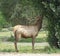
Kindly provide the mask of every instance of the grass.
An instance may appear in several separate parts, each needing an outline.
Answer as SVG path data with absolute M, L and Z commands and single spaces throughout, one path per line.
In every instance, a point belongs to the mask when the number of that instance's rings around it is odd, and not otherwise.
M 13 33 L 12 31 L 3 31 L 1 32 L 0 33 L 0 41 L 8 41 L 13 42 L 14 41 L 14 37 L 13 35 L 12 37 Z M 47 31 L 42 31 L 40 32 L 39 33 L 37 37 L 36 36 L 35 42 L 44 42 L 42 41 L 46 42 L 47 37 L 46 39 L 47 35 Z M 21 41 L 19 38 L 19 42 L 31 42 L 33 40 L 31 38 L 27 38 L 27 39 L 22 38 Z
M 12 37 L 13 33 L 12 31 L 6 31 L 4 30 L 0 32 L 0 52 L 15 52 L 14 44 L 10 44 L 12 43 L 8 44 L 4 43 L 5 41 L 8 42 L 14 42 L 14 38 L 13 35 Z M 20 53 L 60 53 L 60 49 L 54 48 L 49 47 L 51 46 L 35 46 L 35 50 L 33 52 L 32 50 L 32 46 L 22 46 L 18 45 L 19 54 Z M 46 38 L 47 40 L 48 31 L 40 31 L 38 35 L 35 40 L 35 42 L 46 42 L 47 41 Z M 21 38 L 23 39 L 19 40 L 19 42 L 31 42 L 33 40 L 31 38 L 27 39 Z
M 32 47 L 30 46 L 22 46 L 18 45 L 19 54 L 20 53 L 60 53 L 60 49 L 52 48 L 48 46 L 35 46 L 35 49 L 36 50 L 32 51 Z M 15 52 L 14 44 L 8 44 L 1 42 L 0 43 L 0 52 Z
M 10 37 L 12 33 L 11 31 L 3 31 L 1 32 L 0 33 L 0 38 L 1 36 L 4 37 L 7 36 L 5 37 Z
M 24 39 L 26 38 L 21 38 L 21 40 L 20 38 L 18 42 L 32 42 L 32 39 L 30 38 Z M 37 38 L 36 37 L 35 42 L 39 43 L 37 42 L 44 42 L 42 41 L 47 42 L 47 39 L 46 41 L 47 38 Z M 7 39 L 7 41 L 14 42 L 14 38 L 11 37 Z

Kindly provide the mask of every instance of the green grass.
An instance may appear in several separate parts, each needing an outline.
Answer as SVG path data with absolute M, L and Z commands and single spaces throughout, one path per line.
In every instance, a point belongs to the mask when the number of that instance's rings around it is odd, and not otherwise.
M 26 38 L 28 39 L 22 38 L 21 39 L 20 38 L 18 42 L 32 42 L 32 38 Z M 35 42 L 39 43 L 37 42 L 47 42 L 47 40 L 46 39 L 48 38 L 36 38 L 35 41 Z M 11 37 L 7 39 L 7 41 L 14 42 L 15 38 L 14 40 L 14 37 Z
M 4 37 L 7 36 L 5 37 L 10 37 L 12 33 L 11 31 L 3 31 L 1 32 L 0 33 L 0 38 L 1 36 Z
M 12 37 L 13 33 L 12 31 L 4 31 L 6 30 L 0 32 L 0 52 L 15 52 L 14 44 L 9 43 L 9 44 L 4 43 L 5 41 L 8 42 L 14 42 L 14 38 L 13 35 Z M 32 50 L 32 46 L 22 46 L 18 45 L 19 54 L 20 53 L 60 53 L 60 49 L 54 48 L 49 47 L 51 46 L 35 46 L 35 50 L 33 52 Z M 38 35 L 35 40 L 35 42 L 46 42 L 47 41 L 46 38 L 47 40 L 48 31 L 40 31 Z M 31 42 L 33 40 L 30 38 L 26 39 L 22 38 L 22 39 L 18 41 L 20 42 Z M 12 35 L 11 36 L 11 34 L 12 34 Z
M 14 37 L 13 35 L 12 37 L 13 33 L 12 31 L 3 31 L 1 32 L 0 33 L 0 41 L 9 41 L 13 42 L 14 41 Z M 36 36 L 35 42 L 44 42 L 42 41 L 46 42 L 48 32 L 46 31 L 43 31 L 39 32 L 39 33 L 37 37 Z M 21 37 L 21 41 L 19 38 L 19 42 L 31 42 L 33 40 L 30 38 L 26 38 L 28 39 L 22 38 Z
M 32 50 L 32 46 L 22 46 L 18 45 L 19 54 L 20 53 L 60 53 L 60 49 L 52 48 L 48 46 L 35 46 L 35 50 L 33 52 Z M 0 43 L 0 52 L 15 52 L 14 44 L 8 44 L 1 42 Z

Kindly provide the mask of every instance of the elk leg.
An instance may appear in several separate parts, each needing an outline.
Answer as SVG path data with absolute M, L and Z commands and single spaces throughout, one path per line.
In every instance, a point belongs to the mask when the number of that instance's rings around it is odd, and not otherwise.
M 17 34 L 15 37 L 15 46 L 16 52 L 18 52 L 17 43 L 19 39 L 21 39 L 21 35 L 22 34 Z M 20 38 L 19 38 L 19 37 L 20 37 Z
M 18 52 L 17 45 L 17 38 L 15 38 L 15 44 L 14 42 L 15 46 L 16 52 Z
M 18 35 L 16 33 L 15 37 L 15 41 L 14 45 L 15 45 L 16 52 L 18 52 L 17 43 L 18 39 Z
M 32 50 L 34 50 L 34 48 L 35 38 L 33 36 L 32 41 Z

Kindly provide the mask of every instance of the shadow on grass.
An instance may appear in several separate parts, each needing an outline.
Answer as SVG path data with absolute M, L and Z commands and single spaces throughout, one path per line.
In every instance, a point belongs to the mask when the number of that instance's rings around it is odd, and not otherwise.
M 27 49 L 21 49 L 20 51 L 23 53 L 49 53 L 47 54 L 54 53 L 60 53 L 60 50 L 55 48 L 52 48 L 47 46 L 43 48 L 38 47 L 37 49 L 36 47 L 34 51 L 32 51 L 31 47 L 30 49 L 26 48 Z
M 16 52 L 14 50 L 8 49 L 2 49 L 4 50 L 0 50 L 0 52 Z
M 32 38 L 26 38 L 28 39 L 22 38 L 21 39 L 20 38 L 18 42 L 32 42 Z M 42 41 L 47 42 L 47 39 L 46 41 L 47 38 L 37 38 L 36 37 L 35 42 L 39 43 L 37 42 L 44 42 Z M 15 40 L 13 36 L 10 37 L 6 40 L 9 41 L 14 42 L 14 40 Z
M 56 53 L 60 53 L 60 49 L 53 48 L 49 47 L 46 47 L 42 48 L 37 48 L 31 53 L 49 53 L 47 54 Z
M 53 48 L 46 46 L 42 48 L 40 46 L 36 47 L 38 46 L 35 46 L 35 50 L 33 52 L 31 46 L 24 46 L 20 47 L 22 46 L 18 47 L 19 53 L 49 53 L 47 54 L 54 53 L 60 53 L 60 49 Z M 12 49 L 5 47 L 7 48 L 0 49 L 0 52 L 15 52 L 15 49 L 13 47 Z

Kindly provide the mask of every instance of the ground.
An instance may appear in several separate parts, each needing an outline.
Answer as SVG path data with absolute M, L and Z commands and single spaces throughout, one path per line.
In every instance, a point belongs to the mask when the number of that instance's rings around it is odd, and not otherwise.
M 35 45 L 35 49 L 33 53 L 32 51 L 32 42 L 31 44 L 32 40 L 33 39 L 21 39 L 18 43 L 18 48 L 19 52 L 16 54 L 20 54 L 23 53 L 21 54 L 26 53 L 31 53 L 29 54 L 34 53 L 36 54 L 37 53 L 41 53 L 39 54 L 44 53 L 49 54 L 56 53 L 60 53 L 60 49 L 54 48 L 52 49 L 49 45 L 47 41 L 48 31 L 40 31 L 37 37 L 36 36 Z M 13 33 L 13 32 L 6 29 L 2 29 L 4 30 L 0 31 L 0 53 L 3 54 L 7 52 L 10 52 L 6 54 L 10 54 L 11 52 L 11 56 L 13 54 L 15 54 L 14 39 L 13 35 L 12 37 Z
M 29 54 L 25 53 L 19 54 L 21 53 L 0 53 L 0 56 L 60 56 L 60 54 L 31 54 L 33 53 Z

